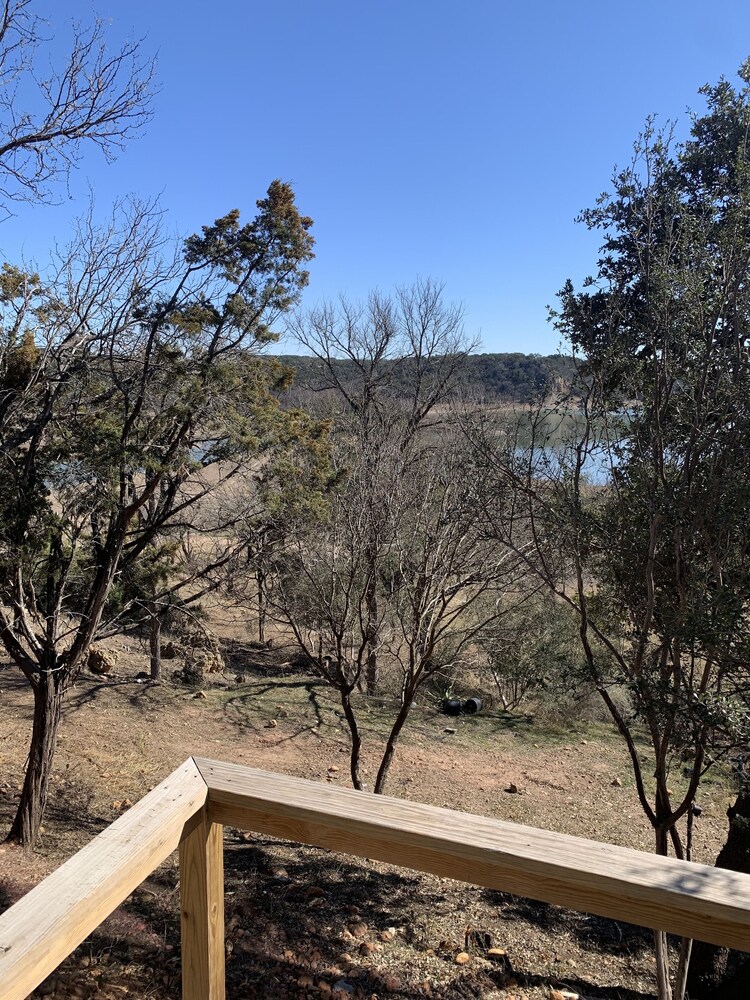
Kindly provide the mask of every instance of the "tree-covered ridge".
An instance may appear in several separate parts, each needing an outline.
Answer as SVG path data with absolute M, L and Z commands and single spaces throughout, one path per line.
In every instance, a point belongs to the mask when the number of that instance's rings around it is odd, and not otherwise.
M 477 397 L 512 402 L 529 402 L 563 384 L 571 383 L 574 373 L 574 360 L 569 356 L 557 354 L 544 356 L 536 354 L 510 353 L 484 353 L 468 355 L 462 363 L 461 386 Z M 278 360 L 296 371 L 295 385 L 314 389 L 323 370 L 321 361 L 311 356 L 283 355 Z M 392 390 L 407 389 L 409 380 L 401 365 L 397 373 L 395 360 L 383 363 L 394 367 Z M 349 368 L 352 379 L 356 375 L 351 360 L 341 359 L 332 362 L 341 372 L 342 379 L 347 380 Z

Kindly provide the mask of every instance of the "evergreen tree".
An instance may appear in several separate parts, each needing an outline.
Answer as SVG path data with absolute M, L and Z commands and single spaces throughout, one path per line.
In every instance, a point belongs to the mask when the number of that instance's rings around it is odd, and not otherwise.
M 183 252 L 165 263 L 165 244 L 152 211 L 135 205 L 119 227 L 82 224 L 77 242 L 61 262 L 58 280 L 45 284 L 35 277 L 5 270 L 3 386 L 0 402 L 0 640 L 31 686 L 34 697 L 34 722 L 26 777 L 10 838 L 32 846 L 42 820 L 64 696 L 85 661 L 91 642 L 106 628 L 105 614 L 113 586 L 142 568 L 175 527 L 200 518 L 218 533 L 242 515 L 232 486 L 306 436 L 312 424 L 303 415 L 281 409 L 271 371 L 256 350 L 273 339 L 272 323 L 295 302 L 308 277 L 304 266 L 312 256 L 311 220 L 298 212 L 290 186 L 274 180 L 253 221 L 243 224 L 235 210 L 186 241 Z

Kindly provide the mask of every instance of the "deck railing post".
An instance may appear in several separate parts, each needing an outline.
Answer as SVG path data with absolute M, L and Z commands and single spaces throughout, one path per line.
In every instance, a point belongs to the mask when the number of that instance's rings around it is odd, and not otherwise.
M 182 1000 L 225 1000 L 224 889 L 223 858 L 223 826 L 209 821 L 205 807 L 193 820 L 190 831 L 181 841 L 179 850 L 181 917 Z

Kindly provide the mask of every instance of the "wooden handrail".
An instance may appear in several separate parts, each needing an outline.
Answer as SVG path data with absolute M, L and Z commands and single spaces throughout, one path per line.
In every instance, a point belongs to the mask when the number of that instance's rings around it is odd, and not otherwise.
M 567 835 L 394 798 L 341 789 L 288 776 L 197 758 L 195 762 L 208 785 L 208 816 L 216 822 L 452 878 L 575 909 L 750 952 L 750 876 Z
M 189 759 L 93 840 L 0 916 L 0 997 L 4 1000 L 22 1000 L 41 982 L 163 861 L 177 848 L 194 818 L 204 810 L 208 789 L 193 760 Z
M 222 824 L 429 872 L 750 952 L 750 876 L 408 801 L 336 788 L 292 777 L 204 759 L 190 760 L 0 917 L 0 1000 L 22 1000 L 179 845 L 184 1000 L 224 1000 L 224 977 Z

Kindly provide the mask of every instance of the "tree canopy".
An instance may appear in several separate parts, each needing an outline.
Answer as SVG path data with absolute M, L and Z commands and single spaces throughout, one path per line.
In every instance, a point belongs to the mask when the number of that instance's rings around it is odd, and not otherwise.
M 61 701 L 99 631 L 114 624 L 103 615 L 124 613 L 111 594 L 165 538 L 189 523 L 202 523 L 215 540 L 239 520 L 258 513 L 262 500 L 253 483 L 279 455 L 288 456 L 321 434 L 313 421 L 298 411 L 281 409 L 276 391 L 288 378 L 279 366 L 259 356 L 256 349 L 274 339 L 273 322 L 294 303 L 308 279 L 304 264 L 312 257 L 311 220 L 298 212 L 290 186 L 274 180 L 254 219 L 243 224 L 234 210 L 186 241 L 182 252 L 170 255 L 155 214 L 146 206 L 123 206 L 108 226 L 86 221 L 49 282 L 7 266 L 3 272 L 0 299 L 5 319 L 0 350 L 0 595 L 0 640 L 34 689 L 35 719 L 30 765 L 12 835 L 25 843 L 33 841 L 42 814 Z
M 689 140 L 677 143 L 671 125 L 658 129 L 650 120 L 636 142 L 632 161 L 612 177 L 612 185 L 580 219 L 603 237 L 595 273 L 580 290 L 566 282 L 553 318 L 578 358 L 579 384 L 553 408 L 538 410 L 528 421 L 529 446 L 502 451 L 484 436 L 481 446 L 500 484 L 515 483 L 520 501 L 510 522 L 487 507 L 494 530 L 511 546 L 518 523 L 525 525 L 534 544 L 524 557 L 539 579 L 578 616 L 587 678 L 604 700 L 629 750 L 638 798 L 654 830 L 656 851 L 689 858 L 696 796 L 705 770 L 734 752 L 745 752 L 750 728 L 750 629 L 750 555 L 747 514 L 750 504 L 750 278 L 749 67 L 744 66 L 738 90 L 724 80 L 703 89 L 707 110 L 693 117 Z M 665 938 L 657 934 L 657 972 L 661 999 L 672 996 Z M 548 429 L 555 420 L 569 428 L 567 445 L 551 454 Z M 689 948 L 686 942 L 673 984 L 678 997 L 684 994 Z M 592 484 L 588 471 L 596 465 L 600 474 Z M 648 751 L 639 740 L 641 726 L 647 735 Z
M 68 52 L 61 58 L 51 54 L 49 25 L 35 13 L 33 0 L 2 0 L 0 7 L 0 199 L 6 203 L 17 201 L 50 201 L 56 182 L 64 181 L 81 157 L 85 145 L 97 146 L 108 160 L 113 158 L 129 137 L 137 133 L 150 117 L 150 104 L 153 91 L 153 61 L 143 55 L 141 41 L 133 38 L 115 50 L 107 45 L 104 22 L 97 19 L 89 26 L 74 24 Z

